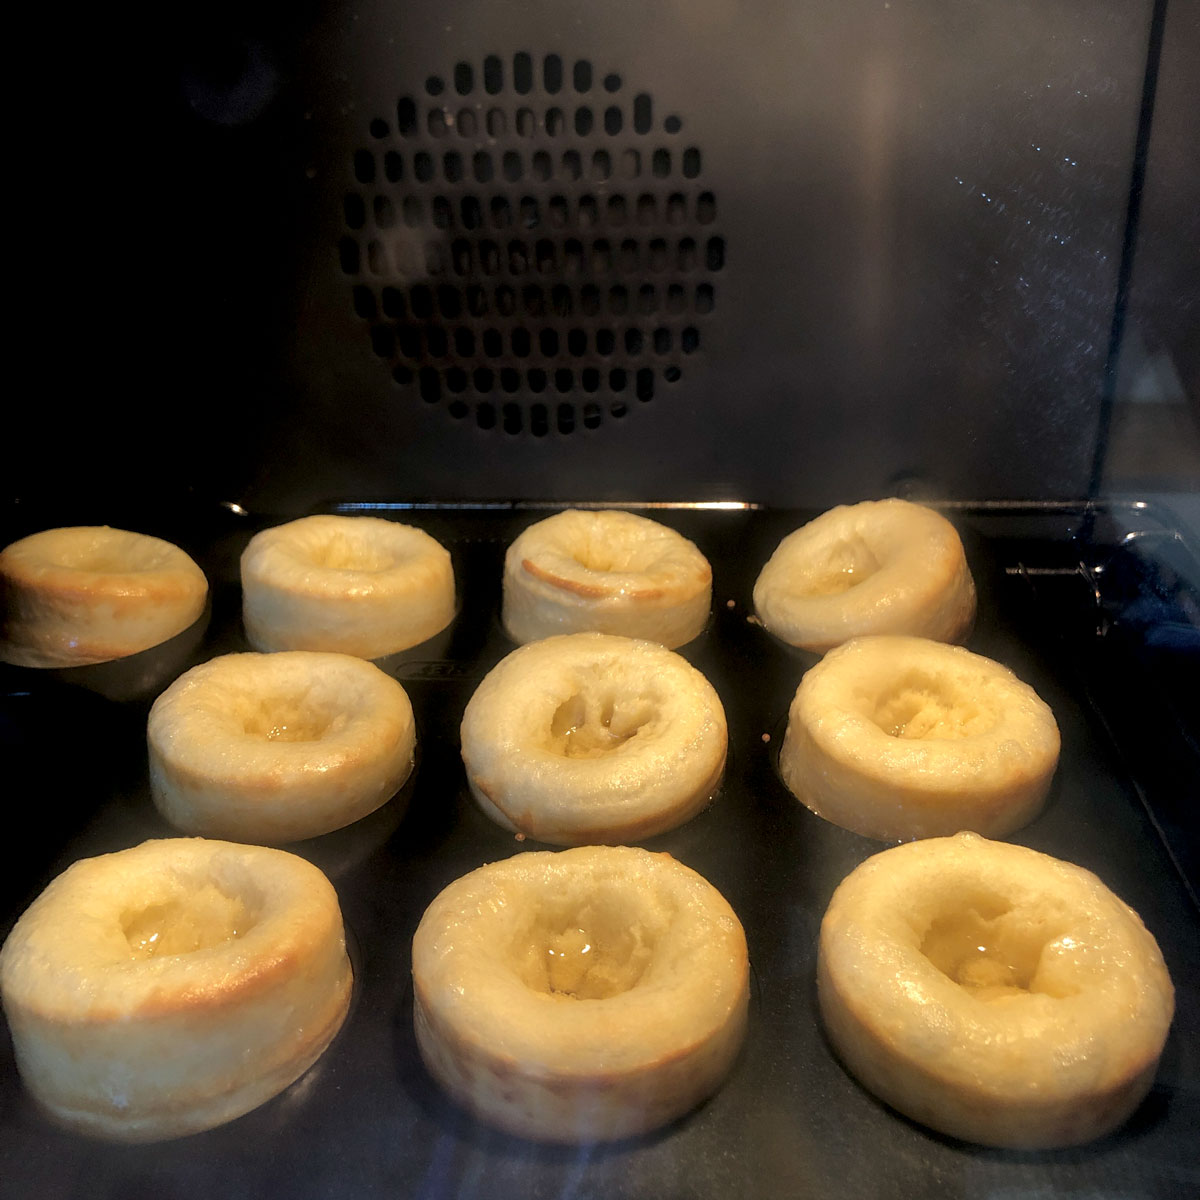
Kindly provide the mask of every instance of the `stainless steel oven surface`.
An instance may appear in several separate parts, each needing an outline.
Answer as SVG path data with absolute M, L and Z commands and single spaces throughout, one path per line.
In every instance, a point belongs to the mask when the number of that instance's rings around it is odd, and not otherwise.
M 444 636 L 381 662 L 413 700 L 417 767 L 397 797 L 354 826 L 289 847 L 322 868 L 338 890 L 356 983 L 347 1023 L 318 1064 L 274 1100 L 216 1130 L 147 1146 L 118 1146 L 59 1130 L 21 1086 L 7 1029 L 0 1041 L 0 1194 L 7 1196 L 570 1196 L 1187 1195 L 1200 1188 L 1199 724 L 1194 695 L 1200 656 L 1200 184 L 1192 146 L 1200 63 L 1200 16 L 1169 0 L 1125 4 L 707 0 L 688 5 L 323 1 L 287 8 L 261 1 L 174 14 L 146 45 L 72 31 L 63 43 L 75 78 L 38 116 L 39 212 L 68 258 L 30 271 L 30 322 L 16 349 L 39 369 L 40 390 L 11 407 L 0 544 L 58 525 L 109 524 L 166 537 L 192 554 L 212 585 L 205 617 L 170 643 L 113 663 L 51 671 L 0 664 L 0 731 L 12 834 L 5 842 L 0 937 L 49 881 L 76 860 L 172 833 L 150 801 L 145 724 L 153 699 L 188 667 L 247 647 L 237 560 L 255 531 L 314 512 L 375 516 L 419 526 L 451 551 L 459 611 Z M 817 656 L 785 646 L 753 620 L 753 580 L 783 534 L 835 504 L 896 495 L 932 504 L 960 530 L 980 597 L 968 648 L 1007 664 L 1050 704 L 1062 732 L 1063 754 L 1044 813 L 1009 839 L 1089 868 L 1139 913 L 1160 944 L 1176 989 L 1176 1014 L 1151 1094 L 1123 1128 L 1093 1144 L 1057 1151 L 986 1150 L 927 1131 L 871 1097 L 838 1062 L 821 1029 L 815 979 L 817 929 L 835 887 L 882 844 L 822 822 L 787 792 L 777 762 L 791 696 Z M 513 648 L 499 619 L 503 550 L 531 522 L 571 505 L 630 508 L 692 538 L 714 567 L 712 617 L 681 653 L 714 684 L 729 717 L 729 763 L 717 799 L 690 822 L 649 840 L 716 884 L 745 925 L 751 963 L 750 1031 L 728 1081 L 708 1102 L 663 1130 L 612 1144 L 551 1147 L 494 1132 L 447 1100 L 421 1064 L 413 1034 L 412 933 L 433 896 L 472 868 L 533 848 L 487 820 L 470 796 L 458 744 L 463 709 L 484 674 Z

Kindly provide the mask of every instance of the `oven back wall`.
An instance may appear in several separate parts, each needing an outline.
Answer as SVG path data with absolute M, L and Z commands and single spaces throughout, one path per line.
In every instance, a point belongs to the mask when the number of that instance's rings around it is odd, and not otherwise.
M 1059 497 L 1085 493 L 1096 442 L 1142 81 L 1150 3 L 756 0 L 588 5 L 560 2 L 411 4 L 367 2 L 209 9 L 166 38 L 148 96 L 154 201 L 138 210 L 156 287 L 142 290 L 141 330 L 152 349 L 130 366 L 128 410 L 154 425 L 168 409 L 188 418 L 165 475 L 258 507 L 295 512 L 337 497 L 750 499 L 785 505 L 816 505 L 908 487 L 948 497 Z M 146 456 L 129 455 L 129 475 L 148 469 Z

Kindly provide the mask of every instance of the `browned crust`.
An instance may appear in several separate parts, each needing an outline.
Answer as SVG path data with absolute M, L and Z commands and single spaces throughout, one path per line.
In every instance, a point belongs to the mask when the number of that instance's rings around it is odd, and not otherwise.
M 200 1013 L 218 1011 L 228 1006 L 249 1003 L 279 987 L 284 978 L 302 973 L 311 957 L 303 948 L 293 944 L 269 957 L 256 959 L 250 967 L 236 974 L 226 973 L 218 980 L 206 986 L 183 989 L 149 998 L 129 1013 L 132 1018 L 153 1020 L 185 1012 Z
M 612 588 L 597 584 L 583 583 L 560 576 L 537 565 L 532 559 L 522 559 L 522 568 L 530 575 L 560 590 L 569 592 L 580 597 L 590 599 L 600 599 L 619 595 L 627 599 L 646 601 L 664 598 L 666 594 L 665 589 L 656 586 L 638 587 L 617 592 Z
M 85 1012 L 71 1012 L 69 1020 L 76 1027 L 101 1026 L 125 1019 L 155 1021 L 190 1013 L 198 1015 L 210 1014 L 232 1005 L 249 1003 L 277 988 L 283 980 L 306 969 L 313 956 L 311 951 L 332 929 L 334 922 L 328 919 L 314 932 L 312 920 L 305 926 L 304 936 L 309 945 L 302 945 L 293 937 L 283 949 L 275 947 L 273 953 L 257 957 L 250 966 L 236 972 L 222 971 L 200 986 L 172 987 L 169 979 L 164 979 L 161 986 L 134 1006 L 119 1004 L 93 1005 Z M 11 1020 L 23 1017 L 32 1024 L 57 1024 L 61 1019 L 56 1008 L 43 1009 L 24 996 L 10 994 L 5 997 Z
M 118 570 L 111 571 L 76 569 L 45 562 L 27 563 L 19 556 L 0 551 L 0 576 L 15 592 L 81 602 L 93 601 L 100 597 L 113 601 L 122 599 L 163 601 L 175 597 L 206 596 L 208 589 L 207 579 L 196 563 L 176 546 L 176 559 L 142 571 Z
M 45 574 L 36 579 L 29 579 L 14 573 L 6 573 L 6 586 L 18 595 L 36 596 L 50 602 L 61 600 L 75 605 L 102 601 L 134 608 L 149 603 L 159 603 L 175 599 L 203 599 L 207 594 L 207 585 L 188 572 L 163 570 L 140 577 L 118 574 L 107 576 L 98 573 L 87 583 L 77 576 L 63 573 Z

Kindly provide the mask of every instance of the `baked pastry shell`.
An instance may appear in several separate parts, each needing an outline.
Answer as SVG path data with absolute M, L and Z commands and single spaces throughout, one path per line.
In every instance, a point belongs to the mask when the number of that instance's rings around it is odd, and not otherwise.
M 253 537 L 241 557 L 244 626 L 250 644 L 259 651 L 306 650 L 345 653 L 368 659 L 384 658 L 425 642 L 449 626 L 456 612 L 455 581 L 450 553 L 433 538 L 419 529 L 379 518 L 314 515 L 265 530 Z
M 657 644 L 595 632 L 547 638 L 518 648 L 491 671 L 468 702 L 461 728 L 462 752 L 470 790 L 483 811 L 501 826 L 556 845 L 615 844 L 649 837 L 682 824 L 704 808 L 714 796 L 723 773 L 728 741 L 725 713 L 716 692 L 701 673 L 676 654 Z M 567 745 L 582 734 L 611 742 L 577 756 Z M 579 728 L 561 728 L 578 720 Z
M 283 852 L 199 839 L 167 839 L 78 862 L 56 879 L 21 917 L 0 953 L 0 990 L 20 1073 L 29 1091 L 54 1119 L 79 1132 L 121 1141 L 160 1140 L 197 1132 L 240 1116 L 279 1092 L 310 1067 L 337 1033 L 350 1005 L 351 973 L 336 893 L 312 864 Z M 167 938 L 172 911 L 202 928 L 197 948 L 176 953 L 137 953 L 130 930 L 154 927 L 156 909 L 164 909 Z M 217 932 L 204 936 L 204 912 L 218 922 Z M 224 926 L 231 912 L 243 924 L 234 936 Z
M 0 660 L 19 666 L 42 668 L 71 667 L 114 661 L 160 645 L 191 627 L 205 611 L 208 583 L 197 564 L 179 547 L 149 535 L 103 526 L 78 526 L 46 530 L 26 537 L 0 551 L 0 612 L 4 616 L 0 640 Z
M 672 649 L 692 641 L 705 629 L 711 610 L 712 574 L 708 561 L 692 542 L 660 523 L 620 510 L 566 510 L 526 528 L 511 544 L 505 556 L 502 615 L 504 627 L 514 642 L 523 643 L 559 634 L 594 631 L 653 641 Z
M 1173 1014 L 1173 988 L 1157 944 L 1137 915 L 1088 871 L 1031 850 L 966 834 L 898 846 L 874 856 L 850 874 L 834 894 L 822 923 L 818 956 L 818 993 L 824 1028 L 839 1059 L 868 1090 L 905 1115 L 944 1134 L 983 1145 L 1016 1148 L 1055 1148 L 1085 1143 L 1114 1130 L 1137 1108 L 1151 1086 Z M 993 932 L 993 938 L 1030 938 L 1028 988 L 985 999 L 939 969 L 922 950 L 932 923 L 980 906 L 1017 933 Z
M 748 959 L 741 925 L 721 895 L 697 874 L 668 856 L 626 847 L 583 847 L 565 851 L 526 853 L 475 871 L 447 887 L 426 911 L 413 941 L 414 1021 L 420 1055 L 431 1073 L 453 1098 L 484 1121 L 519 1136 L 553 1142 L 586 1142 L 624 1138 L 655 1129 L 686 1113 L 716 1090 L 735 1060 L 744 1035 L 748 1002 Z M 558 916 L 604 924 L 587 905 L 610 909 L 609 934 L 617 927 L 632 930 L 629 940 L 648 939 L 653 943 L 648 965 L 632 987 L 608 997 L 580 998 L 530 986 L 527 973 L 537 969 L 541 941 L 554 936 Z
M 156 806 L 171 824 L 184 832 L 251 842 L 283 844 L 317 836 L 347 826 L 379 808 L 397 793 L 413 769 L 416 736 L 412 705 L 402 686 L 370 663 L 350 655 L 297 651 L 268 655 L 251 653 L 220 656 L 187 672 L 154 702 L 147 725 L 151 791 Z
M 835 507 L 784 538 L 761 571 L 752 591 L 756 616 L 770 632 L 791 645 L 821 654 L 855 637 L 879 634 L 915 635 L 949 643 L 964 642 L 973 627 L 976 608 L 976 591 L 959 535 L 950 522 L 933 510 L 897 498 Z
M 1062 741 L 1052 712 L 1033 690 L 1002 665 L 961 648 L 919 638 L 880 636 L 855 639 L 833 650 L 805 674 L 791 703 L 779 767 L 786 786 L 812 811 L 842 827 L 882 840 L 948 836 L 965 829 L 997 838 L 1024 826 L 1042 810 L 1057 764 Z M 949 735 L 935 728 L 928 736 L 897 736 L 882 726 L 894 715 L 910 716 L 905 706 L 913 706 L 912 723 L 923 720 L 922 708 L 950 714 L 944 724 L 962 724 Z

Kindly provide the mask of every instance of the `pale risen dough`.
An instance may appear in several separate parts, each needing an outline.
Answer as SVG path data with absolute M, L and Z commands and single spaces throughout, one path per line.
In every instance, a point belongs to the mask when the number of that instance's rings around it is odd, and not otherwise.
M 753 590 L 754 609 L 767 630 L 792 645 L 821 653 L 856 636 L 872 634 L 910 634 L 947 642 L 963 641 L 972 627 L 976 606 L 975 589 L 959 536 L 952 525 L 935 511 L 897 498 L 836 507 L 784 538 L 762 570 Z
M 381 806 L 399 790 L 413 766 L 415 730 L 411 705 L 402 686 L 371 663 L 347 655 L 299 651 L 274 654 L 237 653 L 216 658 L 185 673 L 155 701 L 148 720 L 151 792 L 156 805 L 170 823 L 185 832 L 252 842 L 283 843 L 318 836 L 356 821 Z
M 261 651 L 298 650 L 331 651 L 375 659 L 410 648 L 432 637 L 448 625 L 455 614 L 455 585 L 450 555 L 435 539 L 418 529 L 380 518 L 316 515 L 271 528 L 254 536 L 241 556 L 244 625 L 251 645 Z
M 53 881 L 18 921 L 0 953 L 0 990 L 21 1076 L 31 1093 L 57 1120 L 83 1133 L 127 1141 L 151 1141 L 193 1133 L 238 1117 L 283 1090 L 320 1056 L 343 1023 L 352 988 L 338 899 L 327 879 L 311 864 L 286 852 L 199 839 L 168 839 L 78 862 Z
M 626 847 L 585 847 L 558 852 L 526 853 L 476 870 L 448 886 L 425 911 L 413 942 L 414 1019 L 419 1051 L 431 1074 L 459 1103 L 483 1120 L 522 1137 L 559 1142 L 588 1142 L 622 1138 L 657 1128 L 690 1110 L 718 1088 L 737 1055 L 745 1029 L 748 1000 L 748 959 L 743 929 L 728 903 L 706 880 L 669 856 Z
M 1052 712 L 1036 693 L 1005 666 L 961 648 L 912 637 L 862 637 L 837 648 L 805 674 L 791 705 L 779 764 L 788 788 L 816 814 L 857 833 L 884 840 L 942 836 L 966 830 L 1000 837 L 1028 823 L 1041 811 L 1058 759 L 1061 739 Z
M 0 660 L 22 666 L 50 668 L 100 663 L 126 657 L 163 643 L 193 625 L 204 611 L 209 586 L 203 572 L 185 552 L 166 541 L 144 534 L 102 526 L 50 529 L 23 538 L 0 551 L 0 593 L 3 599 L 3 627 L 0 636 Z
M 1150 1088 L 1173 1014 L 1173 988 L 1157 944 L 1136 913 L 1086 870 L 1023 847 L 963 834 L 890 848 L 866 861 L 839 886 L 824 917 L 819 940 L 818 977 L 821 1014 L 833 1049 L 862 1084 L 901 1113 L 944 1134 L 991 1146 L 1033 1148 L 1075 1145 L 1104 1135 L 1129 1117 Z
M 519 535 L 506 552 L 503 581 L 503 624 L 514 641 L 523 643 L 557 634 L 594 631 L 650 640 L 674 649 L 694 639 L 703 629 L 710 614 L 712 576 L 710 564 L 693 543 L 675 531 L 652 520 L 623 511 L 568 510 L 533 524 Z
M 468 703 L 461 728 L 462 753 L 472 794 L 486 813 L 503 826 L 551 844 L 570 845 L 638 840 L 680 825 L 706 806 L 719 784 L 726 756 L 727 728 L 721 701 L 704 676 L 678 655 L 655 643 L 596 633 L 583 633 L 543 639 L 515 650 L 488 674 Z

